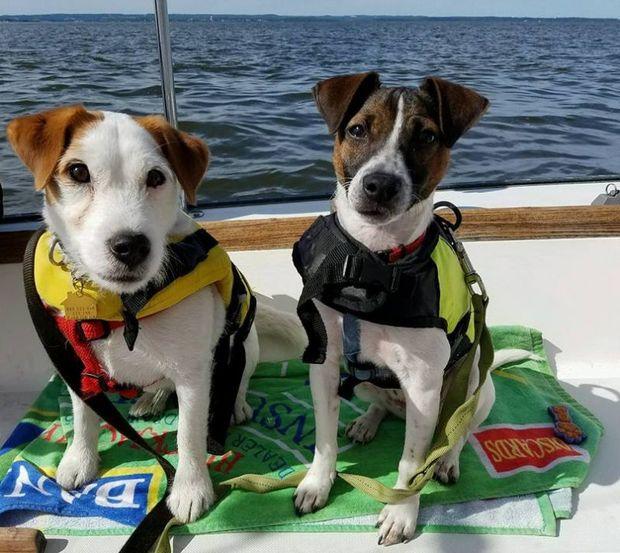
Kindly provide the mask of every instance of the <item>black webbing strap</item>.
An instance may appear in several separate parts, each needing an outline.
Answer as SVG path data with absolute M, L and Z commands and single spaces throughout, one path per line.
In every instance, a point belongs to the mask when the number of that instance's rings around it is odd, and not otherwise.
M 171 463 L 158 453 L 144 440 L 121 414 L 105 394 L 101 393 L 83 401 L 104 421 L 122 433 L 125 437 L 156 458 L 167 478 L 167 487 L 163 497 L 138 525 L 119 553 L 146 553 L 154 545 L 168 523 L 174 517 L 165 503 L 174 478 L 175 470 Z M 41 229 L 32 236 L 26 248 L 23 266 L 24 286 L 28 308 L 35 328 L 47 353 L 58 372 L 65 382 L 78 396 L 82 398 L 80 379 L 82 363 L 71 346 L 58 329 L 54 320 L 45 308 L 36 289 L 34 277 L 34 254 L 37 243 L 45 229 Z
M 313 300 L 321 296 L 326 285 L 336 287 L 351 284 L 359 284 L 356 275 L 340 269 L 348 258 L 352 258 L 357 251 L 356 247 L 347 242 L 341 242 L 335 247 L 325 247 L 329 252 L 319 268 L 312 277 L 304 282 L 304 286 L 298 302 L 297 313 L 308 336 L 308 345 L 303 355 L 302 360 L 307 363 L 315 363 L 320 364 L 324 363 L 326 354 L 327 336 L 325 326 Z M 305 272 L 296 244 L 293 253 L 293 261 L 299 273 L 304 276 Z
M 225 443 L 236 399 L 245 367 L 246 360 L 244 343 L 253 324 L 256 308 L 256 299 L 250 292 L 240 273 L 233 264 L 233 284 L 230 303 L 227 310 L 227 326 L 217 345 L 214 353 L 211 388 L 212 392 L 210 400 L 209 434 L 207 445 L 208 452 L 215 455 L 222 455 L 225 451 Z M 243 301 L 250 294 L 249 305 L 243 323 L 239 323 Z
M 203 229 L 199 229 L 181 240 L 167 245 L 166 270 L 163 278 L 148 284 L 144 289 L 132 294 L 121 294 L 121 300 L 123 305 L 124 337 L 129 350 L 132 351 L 139 332 L 139 324 L 137 318 L 138 313 L 150 300 L 157 293 L 171 284 L 174 280 L 191 272 L 196 266 L 207 258 L 210 250 L 218 244 L 217 240 Z

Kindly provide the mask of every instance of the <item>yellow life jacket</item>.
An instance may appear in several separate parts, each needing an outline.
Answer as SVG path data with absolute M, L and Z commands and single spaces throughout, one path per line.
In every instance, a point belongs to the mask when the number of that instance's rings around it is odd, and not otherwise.
M 85 318 L 112 321 L 123 321 L 124 304 L 120 295 L 101 289 L 90 281 L 81 281 L 77 287 L 69 267 L 63 263 L 62 252 L 51 233 L 47 231 L 42 234 L 35 248 L 35 285 L 40 297 L 46 305 L 68 318 L 75 319 Z M 216 285 L 227 309 L 230 305 L 236 278 L 241 280 L 243 291 L 243 296 L 235 323 L 241 325 L 247 313 L 251 296 L 251 291 L 246 281 L 236 269 L 224 249 L 205 231 L 196 225 L 196 231 L 192 234 L 171 242 L 172 247 L 190 238 L 201 238 L 193 242 L 204 248 L 206 257 L 200 261 L 188 272 L 175 278 L 167 285 L 153 294 L 148 301 L 136 314 L 138 319 L 156 314 L 169 308 L 207 286 Z M 71 316 L 81 309 L 86 313 L 91 312 L 91 316 L 83 317 Z M 72 303 L 67 310 L 68 298 Z
M 117 294 L 102 290 L 92 282 L 73 277 L 70 268 L 64 261 L 61 249 L 50 232 L 40 232 L 34 236 L 27 250 L 24 265 L 28 268 L 27 295 L 36 292 L 40 300 L 29 299 L 29 306 L 38 319 L 41 315 L 37 305 L 41 305 L 66 340 L 63 350 L 68 344 L 79 361 L 80 375 L 71 375 L 70 380 L 77 378 L 80 397 L 85 400 L 98 396 L 105 392 L 117 392 L 129 398 L 136 396 L 140 390 L 115 381 L 100 363 L 91 346 L 91 342 L 107 337 L 112 330 L 124 326 L 123 335 L 130 351 L 139 335 L 139 320 L 160 313 L 209 285 L 216 286 L 226 306 L 226 325 L 213 353 L 208 449 L 212 453 L 221 455 L 238 389 L 245 366 L 245 353 L 244 344 L 254 319 L 256 301 L 247 282 L 212 236 L 197 225 L 191 234 L 169 241 L 166 272 L 162 282 L 150 284 L 134 294 Z M 57 345 L 49 347 L 50 333 L 37 329 L 47 351 L 55 354 Z M 56 367 L 66 380 L 65 367 Z M 66 364 L 75 367 L 75 362 Z

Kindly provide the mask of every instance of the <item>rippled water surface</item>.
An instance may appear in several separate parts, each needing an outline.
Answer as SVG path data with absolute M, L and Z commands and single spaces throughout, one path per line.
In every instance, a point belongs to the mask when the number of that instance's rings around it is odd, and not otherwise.
M 415 85 L 424 75 L 437 74 L 473 87 L 491 99 L 491 108 L 480 124 L 455 147 L 452 166 L 443 184 L 449 185 L 530 180 L 568 179 L 620 173 L 620 21 L 616 20 L 363 19 L 345 18 L 319 19 L 172 18 L 171 26 L 178 108 L 182 128 L 201 135 L 212 149 L 212 163 L 201 191 L 201 199 L 231 200 L 258 197 L 291 197 L 330 192 L 333 186 L 329 137 L 308 92 L 316 81 L 334 74 L 379 69 L 386 84 Z M 143 18 L 137 20 L 0 22 L 0 124 L 3 129 L 12 116 L 81 101 L 92 108 L 140 113 L 161 112 L 158 57 L 153 21 Z M 10 213 L 38 210 L 39 200 L 32 191 L 31 178 L 8 147 L 3 131 L 0 135 L 0 179 L 5 191 L 5 210 Z

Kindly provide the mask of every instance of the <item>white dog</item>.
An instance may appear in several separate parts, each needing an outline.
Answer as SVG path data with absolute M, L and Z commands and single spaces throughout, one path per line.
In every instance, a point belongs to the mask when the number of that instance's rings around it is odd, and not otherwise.
M 170 236 L 183 236 L 195 229 L 193 221 L 177 206 L 180 186 L 191 201 L 208 165 L 208 149 L 199 139 L 172 128 L 161 116 L 133 117 L 119 113 L 86 111 L 82 106 L 71 106 L 12 120 L 7 133 L 12 146 L 34 174 L 36 188 L 45 192 L 44 220 L 62 246 L 62 251 L 76 274 L 115 294 L 133 293 L 162 278 L 166 270 L 165 248 Z M 91 343 L 101 365 L 115 381 L 143 387 L 158 381 L 176 389 L 179 404 L 178 439 L 178 467 L 167 505 L 180 522 L 192 522 L 213 504 L 214 492 L 205 462 L 213 350 L 224 330 L 225 306 L 215 285 L 204 288 L 169 309 L 140 321 L 140 334 L 133 351 L 129 351 L 121 329 L 113 330 L 107 338 Z M 280 351 L 260 352 L 257 330 L 253 326 L 246 341 L 246 368 L 234 408 L 234 422 L 241 423 L 252 414 L 245 398 L 248 381 L 258 361 L 298 357 L 305 339 L 297 318 L 259 305 L 257 320 L 260 331 L 281 345 Z M 64 489 L 76 489 L 97 477 L 99 461 L 97 447 L 100 427 L 98 418 L 73 392 L 74 436 L 61 461 L 55 478 Z M 154 399 L 147 395 L 142 407 Z
M 488 104 L 486 99 L 469 89 L 437 78 L 427 78 L 419 89 L 381 87 L 376 72 L 332 78 L 318 83 L 314 90 L 317 105 L 335 139 L 333 161 L 338 182 L 334 199 L 334 210 L 341 229 L 372 252 L 378 252 L 390 259 L 402 259 L 423 244 L 433 219 L 433 192 L 447 169 L 451 147 L 482 115 Z M 389 412 L 406 419 L 406 432 L 395 488 L 405 488 L 425 459 L 436 427 L 445 369 L 451 357 L 451 348 L 446 331 L 437 324 L 420 324 L 418 328 L 378 324 L 359 318 L 358 359 L 363 363 L 386 368 L 397 377 L 401 389 L 385 389 L 366 382 L 355 387 L 355 394 L 371 403 L 367 412 L 348 427 L 346 434 L 355 441 L 366 442 L 374 436 L 383 417 Z M 325 362 L 311 366 L 310 377 L 316 422 L 316 448 L 311 468 L 296 490 L 295 506 L 300 514 L 311 512 L 325 505 L 336 474 L 340 363 L 343 356 L 343 311 L 314 299 L 326 331 Z M 419 498 L 417 493 L 401 503 L 385 505 L 379 517 L 379 542 L 387 545 L 412 539 L 418 518 Z M 459 456 L 466 437 L 437 464 L 436 476 L 445 483 L 459 478 Z M 485 381 L 471 429 L 475 429 L 488 415 L 496 397 L 491 378 Z M 470 393 L 479 385 L 478 354 L 469 384 Z M 313 270 L 331 253 L 317 251 L 308 266 Z M 337 278 L 348 270 L 345 262 L 343 267 L 331 267 L 331 278 Z M 308 249 L 317 236 L 308 231 Z

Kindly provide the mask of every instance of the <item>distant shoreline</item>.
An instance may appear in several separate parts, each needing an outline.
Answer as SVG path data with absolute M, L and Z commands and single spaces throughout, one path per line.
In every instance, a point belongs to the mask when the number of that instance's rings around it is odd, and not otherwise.
M 363 20 L 443 20 L 451 21 L 466 20 L 528 20 L 599 21 L 619 20 L 620 18 L 558 17 L 531 17 L 509 16 L 418 16 L 412 15 L 408 16 L 342 15 L 336 16 L 324 15 L 318 16 L 261 14 L 253 15 L 219 14 L 180 14 L 170 13 L 170 20 L 228 20 L 237 19 L 246 20 L 250 19 L 261 20 L 346 20 L 350 19 Z M 7 15 L 0 15 L 0 21 L 15 22 L 39 22 L 48 21 L 52 22 L 73 21 L 117 21 L 121 20 L 140 21 L 153 20 L 154 16 L 152 13 L 138 14 L 81 14 L 59 13 L 57 14 Z

